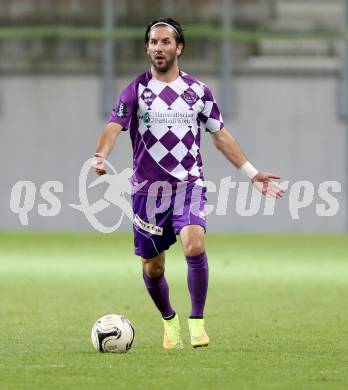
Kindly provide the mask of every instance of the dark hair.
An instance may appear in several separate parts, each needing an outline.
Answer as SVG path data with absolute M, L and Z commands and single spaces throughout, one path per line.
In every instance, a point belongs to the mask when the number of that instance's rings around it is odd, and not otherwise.
M 180 43 L 183 45 L 182 52 L 183 53 L 185 46 L 185 42 L 184 33 L 182 28 L 179 23 L 171 18 L 160 17 L 160 18 L 154 20 L 149 23 L 146 30 L 145 34 L 144 39 L 145 44 L 147 45 L 149 41 L 149 36 L 152 26 L 158 23 L 163 23 L 163 25 L 168 24 L 174 28 L 177 32 L 177 34 L 174 30 L 174 33 L 177 44 Z

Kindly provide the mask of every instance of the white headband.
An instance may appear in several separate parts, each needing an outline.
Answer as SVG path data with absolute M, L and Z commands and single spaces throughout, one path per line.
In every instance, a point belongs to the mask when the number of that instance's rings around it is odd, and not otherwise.
M 151 29 L 159 25 L 165 25 L 169 27 L 174 30 L 178 37 L 180 37 L 180 35 L 177 29 L 168 23 L 164 22 L 159 22 L 157 23 L 150 27 L 152 28 L 149 30 L 153 30 Z

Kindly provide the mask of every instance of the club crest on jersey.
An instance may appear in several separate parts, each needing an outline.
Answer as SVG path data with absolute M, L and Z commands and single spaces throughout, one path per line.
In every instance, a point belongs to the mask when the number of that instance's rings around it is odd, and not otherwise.
M 125 117 L 125 116 L 127 112 L 127 107 L 125 103 L 121 101 L 119 104 L 118 109 L 116 115 L 117 117 L 121 118 Z
M 198 99 L 198 97 L 194 90 L 189 89 L 189 90 L 184 91 L 183 95 L 182 96 L 185 101 L 190 105 L 193 105 Z
M 149 106 L 151 106 L 153 102 L 156 97 L 156 95 L 148 88 L 144 90 L 141 96 L 144 102 Z

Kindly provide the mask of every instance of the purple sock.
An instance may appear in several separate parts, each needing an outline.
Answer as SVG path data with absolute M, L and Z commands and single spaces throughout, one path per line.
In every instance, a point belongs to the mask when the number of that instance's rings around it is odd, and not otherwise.
M 207 294 L 208 286 L 208 263 L 206 254 L 204 252 L 197 256 L 187 256 L 186 258 L 188 265 L 188 275 L 187 279 L 189 292 L 190 292 L 192 309 L 190 318 L 203 318 L 204 308 Z
M 167 318 L 172 316 L 175 312 L 171 306 L 169 299 L 169 288 L 166 280 L 163 273 L 159 278 L 152 279 L 143 272 L 143 278 L 147 289 L 153 301 L 158 309 L 161 313 L 163 318 Z

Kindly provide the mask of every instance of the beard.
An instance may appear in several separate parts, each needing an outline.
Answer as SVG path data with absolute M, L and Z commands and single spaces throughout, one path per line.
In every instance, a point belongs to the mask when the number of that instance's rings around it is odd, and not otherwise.
M 157 71 L 160 73 L 165 73 L 172 68 L 172 67 L 175 62 L 176 58 L 174 55 L 172 58 L 171 56 L 168 60 L 166 59 L 163 60 L 163 65 L 159 66 L 157 65 L 156 60 L 154 57 L 152 60 L 152 64 L 156 70 Z

